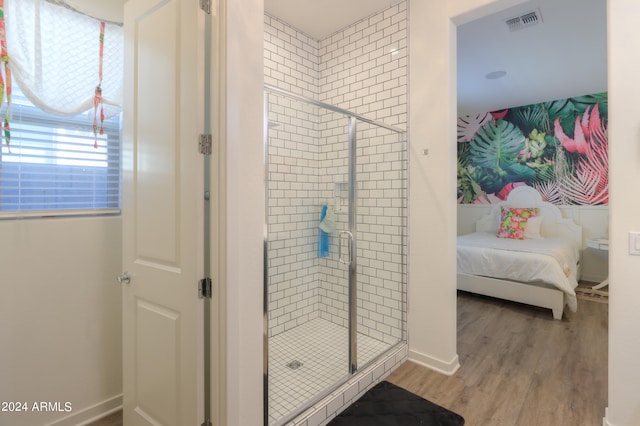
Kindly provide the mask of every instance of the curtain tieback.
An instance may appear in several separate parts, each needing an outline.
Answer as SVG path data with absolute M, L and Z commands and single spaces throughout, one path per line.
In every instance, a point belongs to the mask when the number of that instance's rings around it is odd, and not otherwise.
M 104 36 L 105 32 L 105 23 L 103 20 L 100 24 L 99 63 L 99 82 L 95 89 L 94 100 L 94 113 L 93 128 L 95 141 L 94 142 L 94 148 L 98 148 L 98 141 L 97 143 L 98 133 L 103 136 L 104 132 L 103 123 L 105 119 L 101 86 L 103 77 Z M 98 109 L 100 109 L 100 127 L 98 128 Z
M 4 14 L 4 1 L 0 0 L 0 52 L 1 60 L 4 66 L 4 79 L 0 71 L 0 106 L 1 108 L 6 92 L 7 105 L 2 126 L 4 131 L 5 142 L 9 147 L 11 138 L 9 121 L 10 113 L 12 87 L 11 78 L 11 74 L 9 66 L 9 58 L 7 50 L 5 21 Z

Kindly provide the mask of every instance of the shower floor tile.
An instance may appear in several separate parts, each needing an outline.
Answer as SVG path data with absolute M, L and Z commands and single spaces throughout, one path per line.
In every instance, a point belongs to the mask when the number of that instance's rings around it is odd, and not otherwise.
M 269 382 L 268 386 L 269 424 L 275 423 L 322 391 L 333 385 L 348 374 L 348 336 L 347 329 L 324 319 L 316 318 L 304 324 L 282 333 L 269 339 Z M 391 345 L 358 333 L 358 365 L 361 366 L 388 349 Z

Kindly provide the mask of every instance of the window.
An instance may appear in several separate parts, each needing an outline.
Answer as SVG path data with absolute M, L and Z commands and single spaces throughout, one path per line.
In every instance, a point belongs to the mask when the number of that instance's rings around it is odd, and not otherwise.
M 10 147 L 3 140 L 0 155 L 0 211 L 74 210 L 79 209 L 118 209 L 120 204 L 120 114 L 104 121 L 104 135 L 98 135 L 98 146 L 94 149 L 93 116 L 86 114 L 62 117 L 43 112 L 28 101 L 15 86 L 12 102 L 11 135 Z
M 6 42 L 13 91 L 10 111 L 11 143 L 8 147 L 3 139 L 0 149 L 0 217 L 67 215 L 119 212 L 120 202 L 120 112 L 122 100 L 123 59 L 124 36 L 122 24 L 82 13 L 62 1 L 20 0 L 6 0 L 0 3 L 6 31 L 0 31 L 0 41 Z M 102 105 L 107 119 L 103 124 L 104 134 L 99 136 L 94 148 L 93 115 L 96 87 L 100 85 Z M 4 117 L 7 106 L 6 101 L 0 110 L 0 116 Z

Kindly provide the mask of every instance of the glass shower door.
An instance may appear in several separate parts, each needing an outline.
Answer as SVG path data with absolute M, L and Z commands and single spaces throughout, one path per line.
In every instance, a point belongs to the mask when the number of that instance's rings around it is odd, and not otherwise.
M 265 131 L 266 183 L 266 266 L 265 270 L 267 326 L 265 332 L 267 353 L 266 388 L 267 417 L 265 424 L 279 425 L 348 378 L 348 270 L 339 260 L 339 232 L 345 225 L 348 207 L 345 203 L 346 192 L 342 180 L 347 177 L 347 119 L 343 115 L 325 110 L 318 106 L 276 93 L 266 93 L 267 125 Z
M 265 95 L 266 226 L 265 231 L 265 404 L 265 424 L 280 426 L 344 383 L 354 374 L 405 338 L 403 331 L 406 231 L 406 150 L 403 133 L 394 128 L 376 123 L 340 109 L 271 88 Z
M 357 329 L 358 367 L 361 368 L 404 339 L 403 333 L 404 309 L 406 250 L 406 237 L 407 164 L 404 134 L 390 128 L 359 120 L 356 133 L 356 184 L 357 196 L 355 200 L 357 252 L 357 283 L 355 303 L 357 307 Z

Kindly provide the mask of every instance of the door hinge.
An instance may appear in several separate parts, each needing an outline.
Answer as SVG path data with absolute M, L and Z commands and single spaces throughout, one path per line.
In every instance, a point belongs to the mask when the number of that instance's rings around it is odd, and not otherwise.
M 205 13 L 210 14 L 211 14 L 212 4 L 212 0 L 200 0 L 200 7 Z
M 199 152 L 204 155 L 211 155 L 212 153 L 212 135 L 210 134 L 201 134 L 199 137 Z
M 201 426 L 212 426 L 212 422 L 210 420 L 206 420 Z
M 198 294 L 199 298 L 207 298 L 211 299 L 212 297 L 212 279 L 210 278 L 204 278 L 199 281 L 199 283 Z

